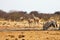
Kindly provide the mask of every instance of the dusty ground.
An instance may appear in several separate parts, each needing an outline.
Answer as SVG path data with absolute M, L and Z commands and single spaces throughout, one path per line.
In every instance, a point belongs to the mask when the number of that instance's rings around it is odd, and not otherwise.
M 3 31 L 5 32 L 0 32 L 0 40 L 60 40 L 60 31 Z

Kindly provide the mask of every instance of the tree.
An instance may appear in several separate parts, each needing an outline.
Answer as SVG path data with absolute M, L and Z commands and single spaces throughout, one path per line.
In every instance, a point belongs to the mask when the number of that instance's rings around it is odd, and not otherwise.
M 34 11 L 30 12 L 30 15 L 33 15 L 38 16 L 38 11 Z
M 7 14 L 5 11 L 0 10 L 0 18 L 5 18 Z
M 53 14 L 56 14 L 60 15 L 60 11 L 58 11 Z

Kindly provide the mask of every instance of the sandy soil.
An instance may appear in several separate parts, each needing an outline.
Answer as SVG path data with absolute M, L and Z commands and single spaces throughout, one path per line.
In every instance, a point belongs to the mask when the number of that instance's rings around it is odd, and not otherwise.
M 0 40 L 60 40 L 60 31 L 5 31 L 3 32 L 4 31 L 0 32 Z

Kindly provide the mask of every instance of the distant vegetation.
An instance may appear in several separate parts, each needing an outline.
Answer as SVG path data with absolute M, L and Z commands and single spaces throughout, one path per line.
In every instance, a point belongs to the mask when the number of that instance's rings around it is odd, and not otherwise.
M 30 18 L 31 19 L 35 18 L 33 16 L 33 14 L 36 18 L 37 17 L 41 19 L 44 19 L 45 21 L 50 19 L 49 18 L 53 17 L 53 18 L 57 17 L 59 21 L 60 19 L 60 11 L 54 12 L 56 13 L 51 14 L 47 13 L 49 14 L 44 13 L 40 13 L 37 11 L 32 11 L 29 13 L 22 11 L 16 11 L 8 12 L 8 13 L 4 11 L 0 10 L 0 19 L 9 20 L 15 21 L 13 20 L 18 21 L 20 20 L 23 19 L 21 20 L 25 19 L 26 20 Z

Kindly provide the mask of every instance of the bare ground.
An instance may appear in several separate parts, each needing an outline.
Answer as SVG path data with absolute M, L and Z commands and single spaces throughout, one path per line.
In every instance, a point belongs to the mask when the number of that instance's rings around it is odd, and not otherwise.
M 0 33 L 0 40 L 60 40 L 60 31 L 3 31 L 1 32 Z

